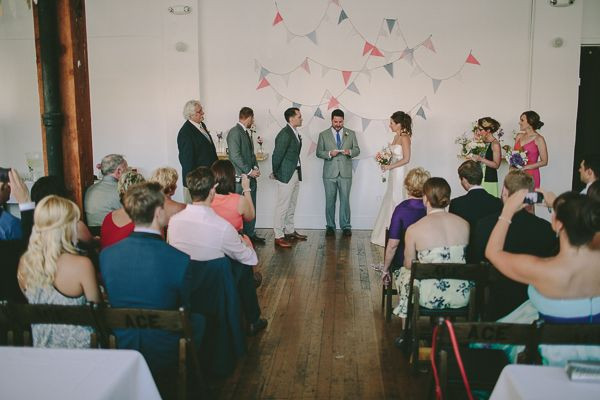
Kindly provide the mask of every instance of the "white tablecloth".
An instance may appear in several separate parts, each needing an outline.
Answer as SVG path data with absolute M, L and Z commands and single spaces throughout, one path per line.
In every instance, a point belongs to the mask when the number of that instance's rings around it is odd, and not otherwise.
M 0 347 L 0 399 L 39 399 L 43 400 L 54 399 L 83 399 L 87 400 L 104 399 L 161 399 L 148 367 L 142 355 L 138 351 L 124 350 L 85 350 Z
M 493 390 L 490 400 L 549 399 L 558 399 L 577 400 L 592 399 L 596 400 L 600 399 L 600 383 L 578 382 L 574 382 L 569 380 L 564 368 L 543 366 L 519 365 L 509 365 L 504 368 Z

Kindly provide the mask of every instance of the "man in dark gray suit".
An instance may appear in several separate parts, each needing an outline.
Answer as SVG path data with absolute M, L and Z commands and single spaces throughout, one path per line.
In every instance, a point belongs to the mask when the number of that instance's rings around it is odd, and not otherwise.
M 253 138 L 249 130 L 254 122 L 254 114 L 252 109 L 248 107 L 243 107 L 239 113 L 239 122 L 229 130 L 227 137 L 227 142 L 229 155 L 229 159 L 235 167 L 236 175 L 240 176 L 245 173 L 249 178 L 252 202 L 256 211 L 256 199 L 257 183 L 256 178 L 260 177 L 260 172 L 254 151 Z M 266 240 L 256 235 L 255 229 L 256 217 L 252 221 L 244 222 L 244 233 L 256 244 L 258 243 L 263 244 Z M 236 183 L 236 192 L 242 195 L 242 188 L 241 183 Z
M 302 125 L 302 118 L 300 110 L 295 107 L 287 109 L 284 114 L 287 124 L 276 136 L 272 159 L 273 176 L 277 183 L 277 198 L 274 219 L 274 227 L 275 245 L 284 248 L 290 248 L 292 240 L 306 240 L 307 236 L 297 233 L 294 226 L 294 217 L 299 188 L 299 183 L 302 179 L 302 173 L 300 159 L 300 152 L 302 144 L 302 138 L 297 129 Z

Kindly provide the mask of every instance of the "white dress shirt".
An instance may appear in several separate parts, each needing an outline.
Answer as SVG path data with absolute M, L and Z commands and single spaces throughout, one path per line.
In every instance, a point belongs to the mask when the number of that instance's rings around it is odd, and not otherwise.
M 212 208 L 202 205 L 188 204 L 186 208 L 170 218 L 168 229 L 168 243 L 189 255 L 192 260 L 205 261 L 220 258 L 226 256 L 243 264 L 253 266 L 258 263 L 257 255 L 253 249 L 245 245 L 231 224 L 216 214 Z

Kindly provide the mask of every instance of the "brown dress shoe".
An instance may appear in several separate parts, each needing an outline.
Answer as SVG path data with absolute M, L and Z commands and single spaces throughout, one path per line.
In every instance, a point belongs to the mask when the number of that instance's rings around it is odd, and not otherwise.
M 290 248 L 293 246 L 284 238 L 277 238 L 274 240 L 274 244 L 277 246 L 284 248 Z
M 295 231 L 291 234 L 285 234 L 285 238 L 288 239 L 294 239 L 303 241 L 307 240 L 307 236 L 305 235 L 300 234 L 296 231 Z

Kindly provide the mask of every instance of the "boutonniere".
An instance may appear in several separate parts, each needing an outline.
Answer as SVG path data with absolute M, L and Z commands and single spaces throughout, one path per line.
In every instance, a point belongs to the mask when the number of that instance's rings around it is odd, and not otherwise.
M 348 131 L 344 130 L 344 135 L 345 137 L 349 136 L 349 135 Z

